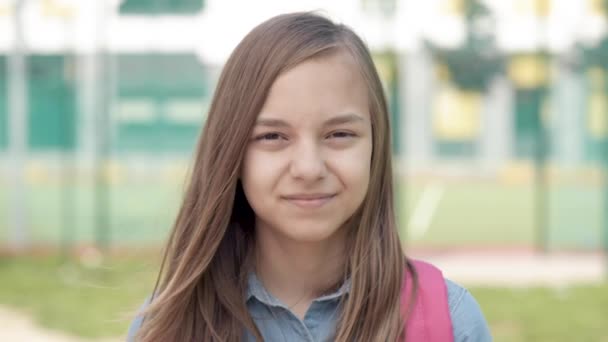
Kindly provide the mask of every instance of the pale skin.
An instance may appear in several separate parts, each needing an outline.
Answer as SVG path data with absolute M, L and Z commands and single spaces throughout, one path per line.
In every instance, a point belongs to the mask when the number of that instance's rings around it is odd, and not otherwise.
M 268 291 L 291 308 L 292 312 L 302 319 L 314 299 L 340 280 L 345 261 L 345 240 L 351 226 L 345 224 L 363 202 L 368 189 L 372 148 L 372 135 L 366 83 L 355 60 L 346 52 L 339 51 L 329 55 L 308 60 L 280 75 L 274 83 L 253 130 L 243 164 L 241 179 L 246 196 L 256 215 L 256 273 Z

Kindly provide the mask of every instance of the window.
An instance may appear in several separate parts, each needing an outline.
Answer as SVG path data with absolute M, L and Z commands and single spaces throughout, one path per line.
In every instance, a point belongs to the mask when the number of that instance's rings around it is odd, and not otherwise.
M 203 0 L 124 0 L 120 7 L 120 13 L 123 14 L 159 15 L 167 14 L 178 15 L 183 15 L 194 14 L 200 11 L 203 7 Z

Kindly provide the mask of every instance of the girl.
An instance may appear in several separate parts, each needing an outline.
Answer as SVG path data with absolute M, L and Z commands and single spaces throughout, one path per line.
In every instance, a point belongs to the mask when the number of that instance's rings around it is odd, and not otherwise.
M 191 179 L 166 249 L 163 264 L 151 301 L 130 327 L 129 340 L 146 341 L 398 341 L 490 341 L 487 326 L 476 302 L 467 291 L 446 280 L 430 265 L 409 262 L 404 255 L 397 232 L 394 212 L 389 120 L 381 83 L 366 46 L 353 31 L 312 13 L 295 13 L 274 17 L 252 30 L 235 49 L 223 69 L 198 146 Z

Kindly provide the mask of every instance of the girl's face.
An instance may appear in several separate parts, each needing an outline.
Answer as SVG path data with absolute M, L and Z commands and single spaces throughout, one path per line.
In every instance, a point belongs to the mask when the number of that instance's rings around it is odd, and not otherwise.
M 366 84 L 353 58 L 346 53 L 339 52 L 325 57 L 305 61 L 279 76 L 272 86 L 267 99 L 257 119 L 245 156 L 241 178 L 245 194 L 256 215 L 256 229 L 263 229 L 275 236 L 301 242 L 316 242 L 328 239 L 353 215 L 364 199 L 368 189 L 372 148 L 372 133 Z

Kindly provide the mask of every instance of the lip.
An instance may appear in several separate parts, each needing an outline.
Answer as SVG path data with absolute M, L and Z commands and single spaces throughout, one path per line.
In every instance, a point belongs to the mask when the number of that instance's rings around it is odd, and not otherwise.
M 321 207 L 333 199 L 337 195 L 334 193 L 316 193 L 314 194 L 298 194 L 283 196 L 282 198 L 290 203 L 302 208 L 317 208 Z

